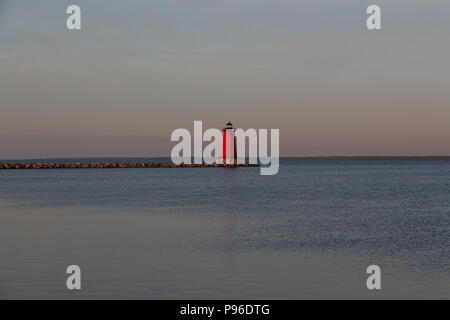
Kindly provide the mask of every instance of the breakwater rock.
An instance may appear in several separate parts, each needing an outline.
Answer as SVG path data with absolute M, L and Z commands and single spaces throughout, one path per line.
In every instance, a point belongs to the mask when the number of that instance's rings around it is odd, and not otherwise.
M 93 168 L 91 169 L 114 168 L 181 168 L 185 167 L 192 168 L 219 167 L 233 168 L 236 167 L 258 167 L 258 165 L 252 164 L 237 164 L 233 165 L 215 164 L 184 164 L 162 163 L 110 163 L 100 162 L 98 163 L 0 163 L 0 170 L 3 169 L 86 169 Z

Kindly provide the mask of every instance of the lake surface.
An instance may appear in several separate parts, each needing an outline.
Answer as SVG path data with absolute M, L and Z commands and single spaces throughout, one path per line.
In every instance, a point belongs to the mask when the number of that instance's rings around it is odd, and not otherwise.
M 139 299 L 268 299 L 353 298 L 369 299 L 390 298 L 450 298 L 450 161 L 352 160 L 291 160 L 283 159 L 277 176 L 260 176 L 258 168 L 160 168 L 138 169 L 0 170 L 0 299 L 134 298 Z M 75 264 L 82 268 L 82 291 L 69 291 L 66 287 L 66 267 Z M 382 273 L 382 290 L 370 292 L 366 287 L 366 267 L 373 264 L 379 265 Z M 121 159 L 127 162 L 149 159 Z

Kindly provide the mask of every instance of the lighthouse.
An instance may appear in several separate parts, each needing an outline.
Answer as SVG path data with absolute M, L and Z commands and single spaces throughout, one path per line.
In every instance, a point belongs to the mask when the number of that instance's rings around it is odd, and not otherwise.
M 223 129 L 222 131 L 223 137 L 223 147 L 222 145 L 223 150 L 222 154 L 223 160 L 223 164 L 228 165 L 230 165 L 237 164 L 237 160 L 236 143 L 235 131 L 232 123 L 229 121 Z

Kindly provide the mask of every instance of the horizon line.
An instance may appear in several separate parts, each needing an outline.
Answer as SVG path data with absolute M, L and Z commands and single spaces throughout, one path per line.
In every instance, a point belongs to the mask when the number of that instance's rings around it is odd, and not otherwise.
M 450 160 L 450 155 L 369 155 L 371 156 L 363 155 L 338 155 L 336 156 L 333 155 L 329 156 L 280 156 L 279 159 L 304 160 Z M 171 156 L 107 156 L 85 157 L 75 156 L 77 157 L 42 157 L 32 158 L 34 157 L 26 158 L 0 158 L 0 161 L 17 161 L 40 160 L 56 160 L 79 159 L 171 159 Z

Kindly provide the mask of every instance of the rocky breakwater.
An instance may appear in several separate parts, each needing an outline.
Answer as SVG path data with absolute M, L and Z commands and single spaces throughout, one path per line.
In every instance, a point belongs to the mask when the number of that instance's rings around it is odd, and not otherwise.
M 97 163 L 0 163 L 0 170 L 5 169 L 75 169 L 91 169 L 114 168 L 178 168 L 187 167 L 191 168 L 220 167 L 258 167 L 258 165 L 252 164 L 238 164 L 234 165 L 214 164 L 184 164 L 162 163 L 110 163 L 101 162 Z

